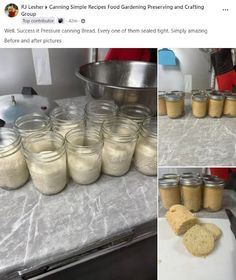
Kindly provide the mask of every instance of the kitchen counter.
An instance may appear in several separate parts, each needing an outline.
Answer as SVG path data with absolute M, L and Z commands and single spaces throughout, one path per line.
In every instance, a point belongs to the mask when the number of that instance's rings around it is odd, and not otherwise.
M 208 117 L 200 119 L 194 118 L 191 113 L 190 98 L 186 98 L 185 113 L 184 117 L 177 119 L 171 119 L 166 116 L 159 116 L 159 135 L 161 135 L 159 142 L 159 166 L 236 166 L 236 119 L 224 117 L 218 119 Z
M 18 190 L 10 191 L 0 189 L 0 279 L 16 279 L 16 272 L 25 268 L 29 268 L 46 264 L 52 261 L 61 260 L 85 249 L 92 244 L 104 240 L 117 236 L 123 232 L 131 230 L 140 225 L 156 219 L 156 191 L 157 181 L 156 177 L 145 176 L 138 172 L 132 167 L 130 171 L 124 176 L 120 177 L 114 177 L 103 175 L 99 178 L 97 182 L 87 186 L 77 184 L 72 181 L 69 182 L 65 190 L 56 195 L 50 196 L 46 196 L 41 194 L 34 188 L 31 180 Z M 57 101 L 61 104 L 77 104 L 83 106 L 87 100 L 86 96 L 76 98 Z
M 217 212 L 210 212 L 203 210 L 200 211 L 196 213 L 194 213 L 197 217 L 202 218 L 213 218 L 228 219 L 226 214 L 224 210 L 226 208 L 230 208 L 236 216 L 236 192 L 232 190 L 225 190 L 224 193 L 223 201 L 223 205 L 222 210 L 221 210 Z M 160 217 L 164 217 L 166 212 L 166 210 L 165 210 L 160 201 L 159 206 L 158 216 Z

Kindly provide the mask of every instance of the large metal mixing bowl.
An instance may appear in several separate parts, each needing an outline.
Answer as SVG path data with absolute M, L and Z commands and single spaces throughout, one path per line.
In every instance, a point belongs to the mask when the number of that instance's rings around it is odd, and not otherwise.
M 157 66 L 155 63 L 151 63 L 134 61 L 103 61 L 99 62 L 91 63 L 81 66 L 76 72 L 76 76 L 83 81 L 84 80 L 86 93 L 97 99 L 107 99 L 114 100 L 117 105 L 131 104 L 138 103 L 148 106 L 154 114 L 156 113 L 157 95 Z

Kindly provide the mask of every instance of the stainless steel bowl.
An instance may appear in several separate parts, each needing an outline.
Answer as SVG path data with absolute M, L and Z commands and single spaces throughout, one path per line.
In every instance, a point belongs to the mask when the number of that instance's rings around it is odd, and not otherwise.
M 76 76 L 84 82 L 86 93 L 97 99 L 103 99 L 114 100 L 116 104 L 120 106 L 126 104 L 133 104 L 137 103 L 145 105 L 151 109 L 153 113 L 156 113 L 157 95 L 157 65 L 154 63 L 131 61 L 102 61 L 100 62 L 91 63 L 81 66 L 76 72 Z

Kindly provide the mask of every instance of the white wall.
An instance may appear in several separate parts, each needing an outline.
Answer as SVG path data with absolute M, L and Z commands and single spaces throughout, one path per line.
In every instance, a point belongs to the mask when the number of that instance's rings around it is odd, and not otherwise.
M 175 48 L 177 49 L 172 49 L 177 57 L 178 61 L 176 66 L 167 66 L 159 65 L 158 67 L 159 83 L 158 90 L 162 91 L 181 90 L 185 90 L 184 81 L 184 75 L 188 74 L 192 74 L 192 89 L 203 89 L 210 88 L 211 73 L 210 72 L 210 55 L 196 48 Z
M 21 93 L 22 87 L 25 86 L 34 88 L 39 95 L 43 96 L 52 97 L 53 99 L 71 97 L 85 95 L 84 88 L 82 84 L 75 75 L 75 69 L 84 64 L 90 62 L 91 56 L 91 49 L 77 49 L 73 48 L 69 49 L 49 49 L 49 55 L 52 80 L 52 85 L 37 85 L 36 80 L 31 49 L 14 49 L 2 48 L 0 51 L 0 95 Z

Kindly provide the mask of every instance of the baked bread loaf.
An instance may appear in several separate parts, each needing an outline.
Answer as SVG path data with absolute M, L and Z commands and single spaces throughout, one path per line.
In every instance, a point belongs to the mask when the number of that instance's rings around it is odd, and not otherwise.
M 192 255 L 197 256 L 206 256 L 214 249 L 215 241 L 215 240 L 212 233 L 203 227 L 199 225 L 194 225 L 196 226 L 191 227 L 185 234 L 183 238 L 183 242 L 186 248 Z
M 214 239 L 217 240 L 219 239 L 222 234 L 222 232 L 220 228 L 214 224 L 210 223 L 201 223 L 200 225 L 205 229 L 213 234 Z
M 173 230 L 177 235 L 181 235 L 183 234 L 198 222 L 197 218 L 188 210 L 182 205 L 177 204 L 170 207 L 166 214 L 166 218 L 168 222 Z

